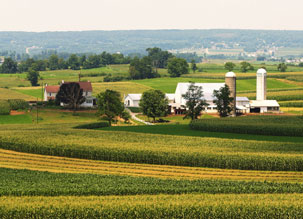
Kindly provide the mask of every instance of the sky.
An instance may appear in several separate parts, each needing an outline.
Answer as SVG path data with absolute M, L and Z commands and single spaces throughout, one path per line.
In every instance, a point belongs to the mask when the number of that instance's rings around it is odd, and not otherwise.
M 38 32 L 47 31 L 72 31 L 95 30 L 122 30 L 145 29 L 252 29 L 300 30 L 303 30 L 303 0 L 189 0 L 1 0 L 0 27 L 0 31 L 34 31 Z

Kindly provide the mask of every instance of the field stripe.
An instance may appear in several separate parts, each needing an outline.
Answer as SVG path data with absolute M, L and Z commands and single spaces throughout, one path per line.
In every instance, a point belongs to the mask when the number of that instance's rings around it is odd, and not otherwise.
M 303 176 L 303 172 L 267 171 L 257 171 L 239 170 L 221 169 L 177 166 L 159 165 L 128 163 L 90 160 L 51 156 L 32 154 L 0 149 L 0 167 L 19 169 L 26 169 L 40 171 L 44 171 L 60 173 L 86 173 L 108 175 L 122 175 L 148 177 L 178 179 L 188 179 L 192 180 L 197 179 L 213 179 L 236 180 L 272 181 L 275 182 L 302 182 Z

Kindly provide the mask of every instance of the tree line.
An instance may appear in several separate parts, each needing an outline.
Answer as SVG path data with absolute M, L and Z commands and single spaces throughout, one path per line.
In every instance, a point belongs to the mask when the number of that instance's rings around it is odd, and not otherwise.
M 78 70 L 81 68 L 86 69 L 96 68 L 105 66 L 111 64 L 129 64 L 132 58 L 128 56 L 125 57 L 123 54 L 111 54 L 106 52 L 100 53 L 102 54 L 82 55 L 80 56 L 76 54 L 71 54 L 67 59 L 61 58 L 56 54 L 52 54 L 49 58 L 45 59 L 39 59 L 29 58 L 24 61 L 19 62 L 19 63 L 10 57 L 5 58 L 3 63 L 0 67 L 0 73 L 17 73 L 28 72 L 30 68 L 36 71 L 55 70 L 67 69 Z

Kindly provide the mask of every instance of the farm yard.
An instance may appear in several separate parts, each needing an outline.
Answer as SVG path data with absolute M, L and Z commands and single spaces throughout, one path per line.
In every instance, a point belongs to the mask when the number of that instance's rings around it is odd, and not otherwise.
M 119 121 L 111 127 L 100 127 L 86 130 L 86 125 L 100 122 L 95 110 L 80 110 L 75 113 L 65 109 L 43 106 L 33 107 L 27 110 L 18 110 L 10 115 L 0 115 L 0 218 L 231 218 L 237 216 L 237 218 L 303 218 L 303 135 L 302 114 L 303 85 L 300 79 L 303 75 L 303 68 L 291 67 L 284 73 L 274 71 L 275 66 L 268 66 L 268 98 L 277 99 L 283 112 L 279 115 L 255 115 L 222 119 L 212 114 L 205 114 L 197 121 L 191 123 L 180 115 L 163 117 L 168 122 L 149 126 L 133 121 L 126 123 Z M 178 82 L 224 82 L 223 64 L 199 63 L 205 72 L 191 73 L 180 78 L 169 78 L 165 69 L 160 70 L 160 78 L 111 82 L 102 82 L 107 74 L 124 76 L 128 74 L 128 65 L 111 65 L 97 69 L 81 70 L 82 80 L 88 80 L 92 82 L 94 96 L 107 89 L 118 90 L 122 95 L 130 93 L 141 93 L 150 89 L 159 89 L 165 92 L 174 92 Z M 30 87 L 23 74 L 7 75 L 0 76 L 0 104 L 9 99 L 42 100 L 42 86 Z M 255 72 L 237 73 L 238 95 L 254 99 L 256 95 L 256 86 Z M 68 70 L 44 71 L 39 83 L 57 85 L 61 80 L 70 81 L 77 81 L 79 71 Z M 138 115 L 142 120 L 148 120 L 144 115 Z

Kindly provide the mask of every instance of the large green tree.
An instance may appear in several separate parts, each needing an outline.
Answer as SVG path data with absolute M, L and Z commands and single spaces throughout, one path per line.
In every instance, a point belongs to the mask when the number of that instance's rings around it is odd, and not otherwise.
M 71 54 L 68 60 L 68 63 L 71 69 L 74 70 L 79 70 L 80 68 L 80 62 L 79 58 L 76 54 L 72 54 L 72 56 Z
M 17 62 L 15 62 L 12 58 L 8 57 L 10 58 L 5 58 L 3 64 L 1 66 L 1 72 L 4 73 L 16 73 L 18 70 L 17 66 Z
M 102 92 L 97 95 L 97 99 L 98 111 L 99 115 L 103 116 L 106 120 L 108 120 L 110 127 L 114 118 L 122 114 L 124 109 L 124 106 L 122 102 L 121 101 L 121 97 L 119 92 L 112 90 L 107 89 L 106 91 Z
M 228 86 L 226 84 L 223 88 L 222 86 L 219 90 L 214 90 L 213 96 L 216 98 L 213 100 L 214 104 L 216 104 L 218 112 L 219 112 L 220 116 L 220 117 L 224 117 L 228 116 L 231 112 L 233 108 L 232 103 L 234 98 L 230 97 L 230 91 Z
M 158 74 L 153 70 L 152 65 L 152 60 L 148 57 L 144 57 L 141 59 L 137 58 L 134 58 L 130 64 L 129 69 L 130 78 L 133 79 L 138 79 L 153 78 L 158 77 Z
M 183 74 L 187 74 L 189 71 L 189 66 L 186 60 L 182 58 L 170 58 L 168 62 L 168 73 L 169 73 L 171 77 L 179 77 Z
M 33 68 L 31 68 L 28 70 L 27 77 L 27 78 L 30 82 L 32 86 L 38 86 L 38 84 L 39 72 Z
M 240 63 L 240 68 L 241 72 L 245 73 L 246 72 L 250 70 L 254 70 L 254 67 L 248 62 L 244 61 Z
M 233 70 L 235 67 L 237 65 L 232 62 L 227 62 L 224 64 L 224 68 L 229 71 L 233 71 Z
M 57 55 L 56 54 L 52 54 L 54 55 L 51 55 L 48 61 L 49 69 L 51 70 L 55 70 L 59 69 L 58 65 L 59 59 Z
M 75 112 L 81 104 L 85 102 L 85 98 L 83 95 L 83 89 L 81 89 L 79 83 L 73 82 L 70 83 L 63 83 L 60 87 L 60 89 L 56 97 L 56 102 L 61 103 L 61 102 L 65 104 L 68 108 L 74 109 Z
M 287 65 L 284 63 L 280 63 L 277 68 L 280 72 L 285 72 L 287 69 Z
M 156 117 L 160 117 L 165 116 L 167 115 L 168 105 L 168 100 L 163 92 L 159 90 L 147 90 L 149 91 L 145 91 L 142 95 L 139 105 L 142 110 L 143 114 L 149 117 L 153 118 L 153 122 L 157 121 L 156 120 Z
M 155 48 L 147 48 L 146 50 L 148 53 L 148 57 L 150 57 L 152 61 L 152 64 L 154 68 L 165 68 L 167 65 L 168 60 L 173 57 L 173 55 L 167 51 L 162 51 L 161 48 L 153 47 Z
M 202 110 L 208 105 L 203 97 L 204 97 L 202 87 L 194 85 L 196 84 L 192 82 L 188 88 L 187 92 L 183 95 L 182 96 L 186 101 L 186 106 L 185 104 L 186 109 L 186 113 L 184 119 L 187 118 L 191 118 L 191 120 L 197 119 L 199 115 L 201 115 Z

